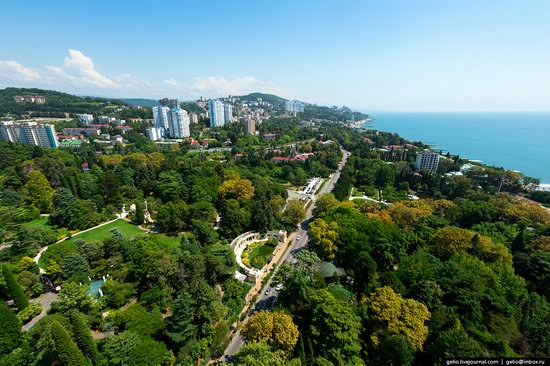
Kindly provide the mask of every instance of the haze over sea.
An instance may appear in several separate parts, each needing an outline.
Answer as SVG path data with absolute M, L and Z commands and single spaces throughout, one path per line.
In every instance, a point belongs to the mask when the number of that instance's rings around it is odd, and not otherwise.
M 369 113 L 375 120 L 368 126 L 383 131 L 394 132 L 409 140 L 433 143 L 435 149 L 443 149 L 444 153 L 448 152 L 473 160 L 480 160 L 486 164 L 520 171 L 526 175 L 540 179 L 542 183 L 550 183 L 550 112 L 502 113 L 485 112 L 485 113 L 385 113 Z

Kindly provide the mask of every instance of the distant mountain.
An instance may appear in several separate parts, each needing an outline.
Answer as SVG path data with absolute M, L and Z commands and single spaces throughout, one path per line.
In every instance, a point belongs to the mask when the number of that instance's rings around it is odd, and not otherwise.
M 139 98 L 122 98 L 118 100 L 120 100 L 128 104 L 133 105 L 137 105 L 151 108 L 158 105 L 158 100 Z
M 51 117 L 65 117 L 66 113 L 72 114 L 77 113 L 87 113 L 96 114 L 103 113 L 127 104 L 117 99 L 110 99 L 94 97 L 81 97 L 57 91 L 33 88 L 20 88 L 8 87 L 4 89 L 0 89 L 0 115 L 11 114 L 20 116 L 30 114 L 34 116 Z M 46 104 L 24 103 L 19 103 L 15 102 L 14 97 L 19 95 L 23 96 L 28 95 L 40 95 L 46 98 Z
M 283 98 L 275 95 L 255 92 L 257 93 L 251 93 L 247 95 L 241 96 L 239 98 L 246 101 L 256 101 L 258 97 L 263 99 L 262 100 L 270 103 L 277 104 L 285 101 L 287 100 Z

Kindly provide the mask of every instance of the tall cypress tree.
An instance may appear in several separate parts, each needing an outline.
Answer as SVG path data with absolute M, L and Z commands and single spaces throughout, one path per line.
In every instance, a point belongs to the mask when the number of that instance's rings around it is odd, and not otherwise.
M 0 302 L 0 356 L 7 354 L 18 346 L 21 334 L 21 324 L 18 318 L 12 312 L 7 306 Z
M 3 265 L 2 269 L 7 286 L 11 297 L 15 303 L 19 311 L 25 309 L 29 304 L 27 297 L 18 283 L 15 277 L 7 265 Z
M 52 338 L 54 349 L 56 354 L 55 358 L 59 361 L 61 365 L 68 366 L 74 366 L 81 365 L 85 366 L 90 364 L 85 358 L 83 354 L 71 338 L 70 335 L 63 325 L 57 321 L 52 321 L 48 329 L 49 334 L 47 335 Z
M 90 329 L 87 323 L 84 315 L 75 310 L 70 312 L 70 318 L 73 329 L 74 337 L 79 348 L 87 358 L 91 361 L 93 365 L 97 365 L 97 350 L 90 332 Z

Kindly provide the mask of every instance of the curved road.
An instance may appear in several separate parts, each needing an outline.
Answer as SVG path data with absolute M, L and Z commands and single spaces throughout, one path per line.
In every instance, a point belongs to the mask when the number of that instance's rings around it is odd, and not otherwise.
M 348 157 L 352 154 L 342 149 L 343 156 L 336 171 L 328 179 L 318 192 L 312 197 L 312 201 L 307 211 L 305 220 L 301 223 L 300 228 L 296 232 L 296 238 L 300 237 L 300 240 L 294 240 L 289 246 L 281 261 L 273 269 L 275 272 L 282 263 L 297 263 L 293 253 L 307 245 L 309 239 L 307 230 L 309 222 L 313 216 L 312 212 L 316 201 L 317 197 L 323 194 L 331 192 L 335 185 L 346 162 Z M 249 313 L 250 316 L 255 310 L 270 309 L 276 301 L 278 296 L 278 291 L 271 287 L 271 278 L 262 289 L 255 304 L 252 307 Z M 237 330 L 224 352 L 222 359 L 227 360 L 238 351 L 244 342 L 239 329 Z

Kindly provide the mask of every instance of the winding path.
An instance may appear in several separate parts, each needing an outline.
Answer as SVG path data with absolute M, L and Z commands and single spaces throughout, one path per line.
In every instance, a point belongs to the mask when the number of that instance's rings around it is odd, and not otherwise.
M 31 300 L 31 303 L 38 303 L 42 306 L 42 310 L 40 314 L 35 317 L 22 327 L 23 330 L 26 331 L 33 327 L 37 322 L 46 316 L 51 307 L 52 303 L 58 300 L 58 294 L 51 292 L 47 292 L 35 299 Z
M 107 225 L 116 221 L 120 219 L 125 219 L 127 212 L 124 212 L 116 215 L 118 216 L 115 219 L 107 221 L 95 226 L 78 232 L 70 236 L 66 236 L 52 244 L 56 244 L 64 241 L 79 235 L 98 228 Z M 47 250 L 49 246 L 46 246 L 41 248 L 37 255 L 33 258 L 34 262 L 39 266 L 39 273 L 44 274 L 46 273 L 44 269 L 40 266 L 39 261 L 43 253 Z

